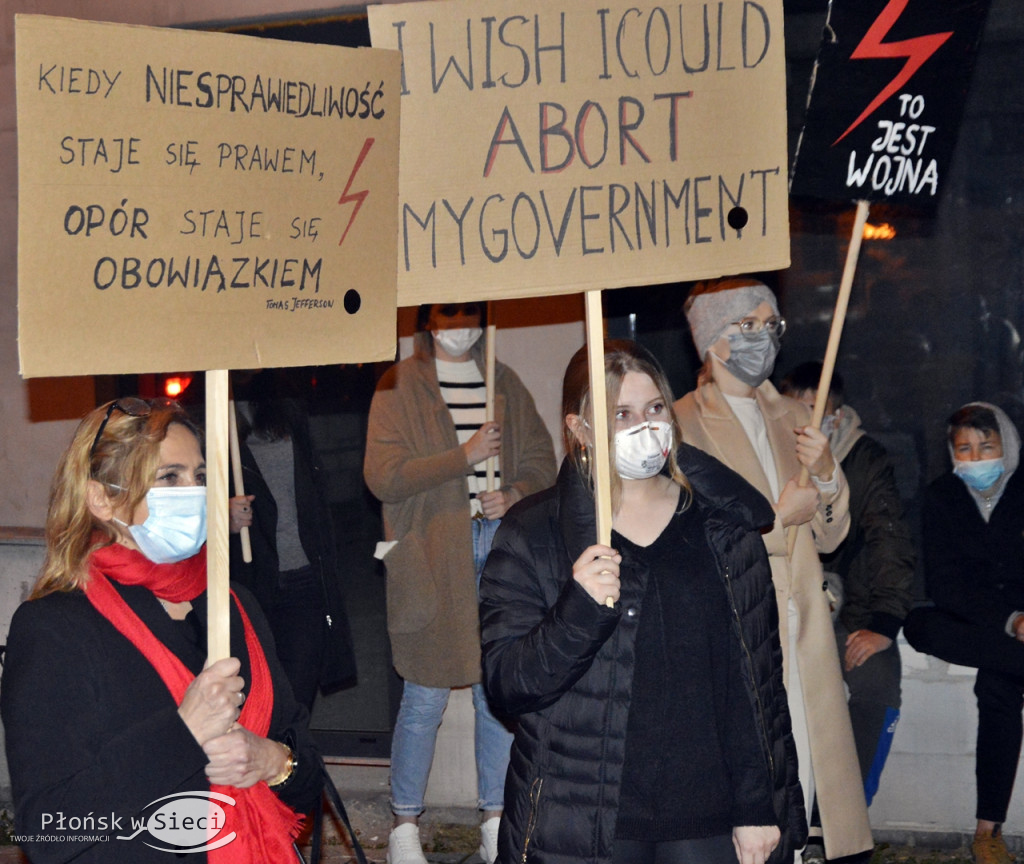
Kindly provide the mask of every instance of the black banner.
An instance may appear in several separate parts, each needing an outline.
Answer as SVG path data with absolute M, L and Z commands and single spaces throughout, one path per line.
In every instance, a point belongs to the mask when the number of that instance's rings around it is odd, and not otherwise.
M 989 0 L 832 0 L 812 79 L 807 111 L 792 170 L 791 191 L 792 195 L 845 200 L 867 200 L 930 208 L 937 205 L 953 151 Z

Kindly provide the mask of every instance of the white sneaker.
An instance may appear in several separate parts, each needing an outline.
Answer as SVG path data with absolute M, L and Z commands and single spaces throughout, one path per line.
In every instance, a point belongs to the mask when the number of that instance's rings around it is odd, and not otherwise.
M 403 823 L 394 828 L 389 834 L 386 860 L 387 864 L 427 864 L 420 842 L 418 825 L 414 823 Z
M 498 830 L 500 822 L 500 817 L 492 817 L 482 822 L 480 827 L 481 835 L 481 844 L 478 851 L 485 864 L 494 864 L 497 857 L 498 849 Z

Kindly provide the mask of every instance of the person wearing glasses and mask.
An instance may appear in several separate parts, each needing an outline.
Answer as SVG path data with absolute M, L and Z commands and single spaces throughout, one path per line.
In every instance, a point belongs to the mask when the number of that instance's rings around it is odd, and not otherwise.
M 763 532 L 779 607 L 786 681 L 805 801 L 818 801 L 821 829 L 811 820 L 811 845 L 823 843 L 828 859 L 864 853 L 873 847 L 866 805 L 819 554 L 834 551 L 849 530 L 849 494 L 846 481 L 823 433 L 810 425 L 810 410 L 795 400 L 781 395 L 769 381 L 785 326 L 774 293 L 761 281 L 745 276 L 698 283 L 683 306 L 697 350 L 703 362 L 696 388 L 674 404 L 685 441 L 713 455 L 744 477 L 773 503 L 776 518 L 770 531 Z M 811 483 L 799 485 L 802 469 L 808 470 Z M 789 533 L 795 533 L 790 551 Z
M 935 604 L 912 609 L 904 625 L 904 634 L 913 648 L 951 663 L 978 669 L 974 690 L 978 707 L 976 759 L 976 829 L 972 850 L 976 864 L 1011 864 L 1015 860 L 1002 837 L 1002 825 L 1007 815 L 1021 750 L 1024 686 L 1024 476 L 1018 471 L 1020 456 L 1019 432 L 1004 411 L 989 403 L 975 402 L 963 406 L 948 419 L 946 435 L 953 468 L 926 487 L 922 510 L 923 557 L 928 598 Z
M 593 488 L 593 416 L 587 348 L 576 352 L 563 381 L 563 443 L 567 454 L 554 487 L 517 505 L 502 522 L 480 583 L 485 686 L 499 708 L 518 717 L 499 843 L 502 862 L 622 864 L 762 864 L 790 859 L 807 834 L 781 668 L 777 614 L 769 564 L 758 529 L 774 519 L 770 503 L 741 477 L 695 447 L 680 444 L 669 385 L 652 355 L 633 341 L 607 340 L 604 344 L 612 507 L 611 546 L 597 542 Z
M 308 731 L 308 714 L 296 703 L 275 655 L 269 629 L 255 601 L 241 589 L 231 602 L 231 657 L 206 665 L 206 509 L 205 464 L 197 431 L 177 404 L 125 398 L 98 408 L 84 418 L 59 463 L 51 491 L 46 527 L 47 558 L 31 596 L 15 613 L 9 632 L 0 701 L 14 801 L 16 832 L 32 862 L 161 862 L 182 849 L 199 861 L 264 862 L 294 860 L 293 840 L 321 790 L 322 765 Z
M 511 368 L 495 363 L 495 420 L 486 420 L 482 305 L 469 303 L 421 306 L 413 355 L 392 367 L 380 381 L 370 407 L 364 469 L 367 486 L 382 503 L 385 537 L 380 553 L 386 570 L 388 626 L 395 669 L 405 682 L 393 736 L 391 758 L 391 806 L 395 821 L 387 849 L 388 864 L 425 864 L 418 828 L 438 730 L 451 688 L 472 686 L 476 728 L 475 741 L 479 807 L 482 812 L 480 855 L 489 864 L 494 861 L 511 733 L 490 711 L 481 683 L 477 581 L 499 521 L 513 503 L 553 483 L 555 468 L 551 438 L 528 392 Z M 486 491 L 487 459 L 494 458 L 494 491 Z

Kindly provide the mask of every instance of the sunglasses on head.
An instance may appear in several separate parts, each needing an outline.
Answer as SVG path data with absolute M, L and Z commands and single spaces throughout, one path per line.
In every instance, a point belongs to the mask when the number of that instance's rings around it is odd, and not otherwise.
M 146 400 L 136 397 L 123 397 L 110 403 L 100 424 L 90 449 L 90 459 L 94 456 L 103 433 L 114 411 L 117 410 L 131 417 L 148 417 L 154 407 L 178 407 L 178 403 L 170 399 L 162 399 Z
M 465 303 L 461 304 L 443 304 L 437 308 L 437 313 L 444 317 L 454 317 L 458 315 L 475 316 L 480 315 L 482 311 L 480 305 L 475 303 Z

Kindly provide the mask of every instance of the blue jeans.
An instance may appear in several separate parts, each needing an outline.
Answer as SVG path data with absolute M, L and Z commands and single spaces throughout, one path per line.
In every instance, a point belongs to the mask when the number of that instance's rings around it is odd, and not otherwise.
M 391 762 L 391 810 L 397 816 L 417 816 L 424 811 L 424 797 L 435 750 L 436 736 L 451 690 L 447 688 L 428 687 L 405 681 L 392 741 Z M 475 749 L 478 785 L 478 807 L 484 811 L 503 811 L 505 775 L 507 771 L 512 734 L 490 711 L 482 685 L 474 684 L 472 690 L 475 719 Z M 474 562 L 477 584 L 499 520 L 474 519 L 472 523 Z

